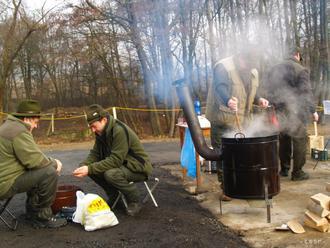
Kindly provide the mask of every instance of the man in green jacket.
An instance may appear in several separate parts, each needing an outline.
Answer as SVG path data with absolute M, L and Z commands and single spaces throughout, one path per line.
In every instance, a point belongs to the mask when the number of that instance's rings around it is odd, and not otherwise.
M 18 105 L 16 113 L 10 114 L 0 128 L 0 200 L 6 199 L 12 197 L 17 194 L 27 192 L 26 209 L 26 218 L 35 228 L 56 228 L 66 225 L 66 220 L 61 218 L 55 218 L 52 213 L 51 206 L 55 198 L 57 186 L 58 174 L 62 170 L 62 165 L 60 161 L 46 157 L 37 146 L 32 135 L 32 130 L 38 127 L 41 114 L 41 108 L 38 102 L 33 100 L 25 100 Z
M 140 210 L 141 206 L 139 202 L 139 192 L 134 184 L 129 182 L 145 181 L 152 172 L 152 166 L 148 157 L 138 137 L 133 130 L 119 120 L 116 120 L 98 104 L 92 104 L 86 111 L 88 124 L 91 130 L 95 135 L 96 139 L 93 148 L 87 157 L 73 173 L 77 177 L 84 177 L 88 175 L 92 179 L 105 190 L 109 198 L 108 201 L 111 206 L 113 204 L 118 195 L 118 191 L 124 194 L 128 202 L 127 214 L 133 216 L 137 214 Z

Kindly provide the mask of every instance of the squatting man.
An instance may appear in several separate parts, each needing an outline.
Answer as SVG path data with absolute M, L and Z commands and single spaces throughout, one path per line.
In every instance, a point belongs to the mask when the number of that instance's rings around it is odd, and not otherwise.
M 145 181 L 152 172 L 152 167 L 150 160 L 141 143 L 134 131 L 121 121 L 115 119 L 105 110 L 99 104 L 93 104 L 86 109 L 87 121 L 91 130 L 95 135 L 95 141 L 94 145 L 86 159 L 80 165 L 80 167 L 73 171 L 73 175 L 80 178 L 88 176 L 104 189 L 108 197 L 108 202 L 111 208 L 120 191 L 125 197 L 128 203 L 127 214 L 133 216 L 137 214 L 141 209 L 141 205 L 139 199 L 139 192 L 134 183 L 129 182 L 134 182 Z

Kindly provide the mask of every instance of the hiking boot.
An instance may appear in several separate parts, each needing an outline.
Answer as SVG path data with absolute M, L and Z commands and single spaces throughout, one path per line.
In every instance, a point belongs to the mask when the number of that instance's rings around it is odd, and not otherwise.
M 29 219 L 29 221 L 33 227 L 37 229 L 42 228 L 57 228 L 65 226 L 67 223 L 66 219 L 64 218 L 54 217 L 52 217 L 48 219 L 41 219 L 37 218 Z
M 281 169 L 280 174 L 282 177 L 288 177 L 288 171 L 290 170 L 286 169 Z
M 309 175 L 303 171 L 298 171 L 300 172 L 292 173 L 291 180 L 294 181 L 298 181 L 305 180 L 309 179 Z
M 141 204 L 137 202 L 132 202 L 128 204 L 127 210 L 127 214 L 131 216 L 135 216 L 140 212 L 141 208 Z

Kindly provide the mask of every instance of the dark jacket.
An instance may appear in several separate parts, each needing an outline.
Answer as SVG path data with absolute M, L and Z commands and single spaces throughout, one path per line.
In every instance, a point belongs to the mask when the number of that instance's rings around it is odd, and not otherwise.
M 309 74 L 306 68 L 305 68 L 294 58 L 290 58 L 274 66 L 271 70 L 268 77 L 268 100 L 274 105 L 278 112 L 287 114 L 288 115 L 293 115 L 305 124 L 309 120 L 311 113 L 315 113 L 315 107 L 309 78 Z
M 29 125 L 13 116 L 9 115 L 5 122 L 0 127 L 0 199 L 10 188 L 18 177 L 27 171 L 53 165 L 56 169 L 57 164 L 54 160 L 45 156 L 37 146 L 29 129 Z
M 90 175 L 103 173 L 112 168 L 117 168 L 124 166 L 133 172 L 144 173 L 147 177 L 152 173 L 152 167 L 149 158 L 142 145 L 138 137 L 133 130 L 123 123 L 118 120 L 115 120 L 111 115 L 107 115 L 108 122 L 102 135 L 96 135 L 95 143 L 93 148 L 86 159 L 82 164 L 88 165 L 89 173 Z

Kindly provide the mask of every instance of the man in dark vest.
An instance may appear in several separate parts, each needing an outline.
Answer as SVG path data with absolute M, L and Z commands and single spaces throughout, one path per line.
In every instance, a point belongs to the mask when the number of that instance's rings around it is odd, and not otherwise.
M 217 62 L 214 67 L 213 74 L 213 81 L 208 93 L 206 111 L 206 117 L 211 123 L 211 144 L 214 149 L 221 149 L 221 137 L 226 133 L 231 131 L 238 130 L 236 116 L 237 116 L 242 125 L 247 124 L 251 117 L 253 104 L 255 103 L 264 108 L 268 107 L 268 100 L 259 96 L 257 92 L 259 85 L 259 77 L 257 69 L 258 57 L 257 50 L 251 48 Z M 221 161 L 217 161 L 218 178 L 221 183 L 222 177 Z M 223 194 L 222 199 L 225 200 L 229 200 L 231 199 Z
M 318 115 L 316 111 L 311 88 L 308 71 L 299 63 L 302 61 L 301 48 L 294 47 L 289 50 L 288 57 L 280 63 L 272 67 L 268 75 L 267 88 L 270 100 L 275 106 L 280 125 L 280 141 L 279 152 L 281 167 L 280 175 L 286 177 L 290 169 L 291 159 L 291 152 L 293 156 L 293 166 L 291 175 L 291 179 L 294 181 L 309 179 L 309 175 L 302 170 L 306 160 L 307 131 L 306 126 L 312 117 L 314 121 L 318 121 Z
M 35 228 L 55 228 L 63 226 L 67 224 L 66 220 L 61 218 L 55 218 L 52 213 L 51 206 L 55 198 L 57 186 L 58 174 L 62 168 L 62 164 L 59 160 L 46 157 L 37 146 L 32 135 L 32 130 L 38 127 L 41 114 L 41 108 L 39 102 L 32 100 L 25 100 L 18 105 L 16 113 L 10 114 L 0 128 L 0 199 L 6 199 L 12 197 L 17 194 L 27 192 L 26 209 L 26 218 Z
M 95 133 L 96 140 L 93 148 L 90 152 L 88 156 L 73 173 L 77 177 L 81 177 L 88 176 L 104 189 L 108 196 L 108 202 L 111 207 L 118 195 L 118 191 L 123 193 L 128 203 L 127 214 L 133 216 L 139 212 L 141 207 L 139 199 L 139 192 L 135 185 L 129 182 L 136 182 L 146 180 L 153 170 L 148 156 L 135 132 L 125 124 L 120 121 L 115 119 L 105 110 L 99 104 L 92 104 L 86 111 L 88 124 L 92 132 Z

